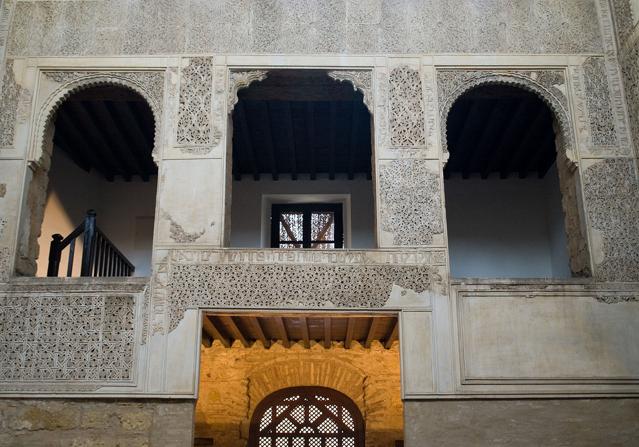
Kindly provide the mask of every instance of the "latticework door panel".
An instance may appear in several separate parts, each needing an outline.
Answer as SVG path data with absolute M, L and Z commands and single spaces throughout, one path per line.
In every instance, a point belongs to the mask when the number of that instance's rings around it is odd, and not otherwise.
M 317 387 L 296 387 L 278 391 L 265 398 L 257 407 L 252 418 L 249 446 L 256 447 L 364 447 L 364 424 L 360 411 L 348 397 L 332 389 Z

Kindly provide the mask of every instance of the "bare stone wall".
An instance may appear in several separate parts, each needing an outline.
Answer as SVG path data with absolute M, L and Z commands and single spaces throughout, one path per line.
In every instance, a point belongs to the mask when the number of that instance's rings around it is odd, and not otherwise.
M 115 446 L 141 447 L 168 446 L 180 447 L 192 445 L 193 420 L 194 402 L 186 400 L 179 401 L 173 400 L 87 400 L 53 399 L 32 400 L 16 399 L 2 399 L 0 403 L 0 446 L 18 447 L 23 446 L 35 447 L 40 446 L 54 447 L 61 446 L 100 446 L 104 447 Z
M 310 349 L 305 349 L 298 343 L 287 349 L 278 343 L 267 350 L 258 342 L 245 349 L 238 341 L 229 350 L 216 341 L 211 348 L 202 348 L 201 356 L 199 398 L 196 407 L 195 437 L 213 437 L 216 446 L 233 447 L 242 447 L 246 445 L 251 417 L 254 409 L 264 397 L 280 389 L 296 386 L 321 386 L 335 389 L 349 396 L 359 408 L 366 421 L 366 447 L 394 447 L 395 440 L 403 439 L 403 413 L 400 388 L 399 346 L 397 342 L 388 351 L 375 341 L 368 350 L 355 341 L 349 350 L 344 349 L 342 344 L 333 343 L 331 349 L 326 349 L 320 344 L 313 343 Z
M 586 399 L 564 400 L 483 400 L 409 402 L 405 403 L 406 421 L 406 447 L 470 447 L 535 447 L 542 446 L 555 447 L 564 446 L 597 447 L 604 446 L 635 447 L 639 438 L 639 399 Z

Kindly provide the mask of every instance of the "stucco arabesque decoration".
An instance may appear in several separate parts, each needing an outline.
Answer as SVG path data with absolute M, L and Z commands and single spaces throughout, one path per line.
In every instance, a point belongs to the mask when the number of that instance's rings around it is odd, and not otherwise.
M 180 250 L 169 250 L 162 262 L 156 264 L 153 297 L 152 333 L 163 332 L 166 324 L 169 332 L 176 328 L 187 309 L 206 308 L 313 308 L 317 309 L 382 308 L 389 299 L 392 287 L 396 285 L 421 293 L 427 291 L 443 293 L 446 288 L 443 270 L 446 263 L 446 254 L 441 250 L 424 250 L 408 253 L 386 251 L 380 252 L 351 251 L 326 253 L 285 250 L 226 250 L 222 249 Z
M 213 82 L 213 62 L 211 57 L 198 57 L 189 59 L 189 65 L 183 68 L 181 72 L 178 119 L 176 140 L 177 144 L 185 147 L 181 150 L 186 153 L 204 154 L 210 151 L 212 146 L 216 146 L 221 138 L 221 131 L 211 125 L 211 113 Z
M 447 143 L 447 118 L 454 103 L 465 93 L 472 89 L 482 85 L 499 84 L 516 86 L 535 93 L 549 106 L 558 122 L 562 139 L 562 148 L 566 155 L 566 161 L 570 162 L 572 171 L 576 168 L 578 159 L 575 153 L 574 135 L 569 110 L 567 97 L 562 90 L 566 83 L 566 75 L 564 70 L 530 70 L 510 71 L 476 70 L 441 70 L 437 72 L 437 83 L 440 113 L 441 142 L 444 162 L 448 160 L 449 155 Z
M 235 70 L 230 71 L 229 77 L 228 104 L 227 111 L 230 115 L 238 101 L 238 97 L 237 95 L 239 90 L 249 87 L 254 82 L 259 82 L 264 80 L 268 75 L 268 71 L 254 69 L 256 70 L 233 71 Z
M 372 91 L 372 70 L 335 70 L 327 72 L 329 77 L 340 82 L 349 82 L 355 91 L 359 90 L 363 95 L 363 100 L 364 104 L 370 113 L 374 113 L 374 104 Z
M 0 390 L 39 390 L 38 384 L 47 383 L 41 389 L 64 391 L 91 391 L 107 384 L 129 383 L 133 380 L 135 333 L 135 296 L 128 293 L 62 292 L 29 290 L 24 289 L 0 293 L 0 309 L 4 323 L 0 330 Z
M 50 80 L 60 84 L 59 88 L 54 91 L 41 108 L 37 119 L 36 138 L 34 142 L 35 146 L 31 150 L 32 160 L 39 161 L 43 155 L 44 139 L 47 134 L 47 128 L 56 111 L 69 96 L 79 91 L 96 86 L 105 85 L 116 85 L 130 89 L 141 95 L 147 102 L 153 114 L 154 120 L 154 145 L 152 155 L 155 162 L 159 164 L 159 153 L 160 135 L 165 85 L 165 70 L 111 71 L 79 71 L 61 70 L 59 71 L 43 71 L 44 76 Z

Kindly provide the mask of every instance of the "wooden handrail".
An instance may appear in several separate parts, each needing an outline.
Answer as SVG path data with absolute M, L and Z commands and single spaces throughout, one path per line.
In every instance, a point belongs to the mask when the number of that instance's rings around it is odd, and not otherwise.
M 96 226 L 96 211 L 88 210 L 83 222 L 79 225 L 66 237 L 59 234 L 54 234 L 50 245 L 49 260 L 47 276 L 58 276 L 62 252 L 68 245 L 69 253 L 66 277 L 72 276 L 73 272 L 76 239 L 83 234 L 83 243 L 80 276 L 86 277 L 95 276 L 131 276 L 136 268 L 102 231 Z

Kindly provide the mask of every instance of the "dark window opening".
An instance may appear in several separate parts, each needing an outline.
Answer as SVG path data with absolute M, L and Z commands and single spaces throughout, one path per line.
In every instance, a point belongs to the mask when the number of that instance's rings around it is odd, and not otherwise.
M 271 225 L 271 248 L 300 248 L 323 249 L 343 248 L 343 212 L 341 204 L 326 204 L 315 203 L 311 204 L 272 204 Z

